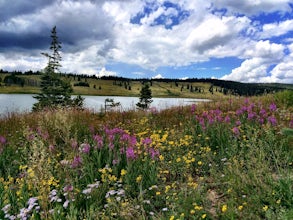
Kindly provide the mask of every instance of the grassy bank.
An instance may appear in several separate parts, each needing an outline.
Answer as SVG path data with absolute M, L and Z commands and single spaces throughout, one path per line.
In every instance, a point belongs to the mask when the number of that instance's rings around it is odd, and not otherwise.
M 65 75 L 61 77 L 64 80 L 68 80 L 73 88 L 73 93 L 76 95 L 80 94 L 83 95 L 112 96 L 132 96 L 138 97 L 142 84 L 139 80 L 113 79 L 102 79 L 68 75 L 68 76 Z M 225 96 L 216 90 L 216 86 L 212 95 L 209 91 L 211 85 L 210 83 L 190 82 L 182 82 L 178 83 L 174 82 L 157 82 L 153 81 L 151 85 L 151 88 L 153 96 L 156 97 L 201 98 L 216 98 Z M 13 94 L 22 93 L 31 94 L 35 94 L 40 92 L 40 75 L 18 75 L 16 76 L 23 80 L 24 84 L 23 86 L 14 84 L 9 85 L 4 82 L 5 77 L 11 75 L 7 73 L 0 73 L 0 79 L 2 79 L 2 84 L 0 80 L 0 93 Z M 191 86 L 194 90 L 196 88 L 201 89 L 201 92 L 197 91 L 190 90 Z M 77 86 L 82 85 L 84 86 Z
M 247 99 L 241 98 L 176 108 L 160 112 L 152 111 L 109 112 L 105 115 L 87 111 L 63 110 L 23 114 L 11 114 L 0 120 L 0 219 L 31 217 L 33 219 L 293 219 L 293 173 L 292 169 L 293 153 L 292 120 L 292 104 L 286 101 L 288 94 L 275 96 L 267 96 Z

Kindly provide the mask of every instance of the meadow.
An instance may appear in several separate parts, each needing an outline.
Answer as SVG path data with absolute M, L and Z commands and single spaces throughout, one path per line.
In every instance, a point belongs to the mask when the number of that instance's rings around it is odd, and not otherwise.
M 293 219 L 293 138 L 292 134 L 293 124 L 293 113 L 292 92 L 286 91 L 278 94 L 247 98 L 233 97 L 211 102 L 169 109 L 159 112 L 154 109 L 139 111 L 96 113 L 87 110 L 61 109 L 54 111 L 49 111 L 19 114 L 11 113 L 0 120 L 0 219 L 156 219 L 283 219 Z

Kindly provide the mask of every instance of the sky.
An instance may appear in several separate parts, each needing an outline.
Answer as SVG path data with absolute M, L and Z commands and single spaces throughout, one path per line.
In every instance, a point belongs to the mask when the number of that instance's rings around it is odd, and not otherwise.
M 61 72 L 101 76 L 110 75 L 131 78 L 172 78 L 177 79 L 200 78 L 213 78 L 243 82 L 272 82 L 293 84 L 293 0 L 155 0 L 12 0 L 0 0 L 0 69 L 11 71 L 43 70 L 49 61 L 40 53 L 50 53 L 51 31 L 53 27 L 57 26 L 57 34 L 62 44 L 61 53 L 62 57 Z

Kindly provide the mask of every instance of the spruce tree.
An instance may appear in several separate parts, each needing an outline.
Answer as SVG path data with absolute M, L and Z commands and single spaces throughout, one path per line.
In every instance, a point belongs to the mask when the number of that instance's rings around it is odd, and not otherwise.
M 140 96 L 139 101 L 136 105 L 138 108 L 145 110 L 143 109 L 148 109 L 150 105 L 153 100 L 152 99 L 152 92 L 148 83 L 147 83 L 145 84 L 144 84 L 140 92 Z
M 60 63 L 62 58 L 60 54 L 61 44 L 58 39 L 56 28 L 56 25 L 51 32 L 51 36 L 52 40 L 50 48 L 52 54 L 41 53 L 48 58 L 48 64 L 43 73 L 41 77 L 41 93 L 33 97 L 39 101 L 33 105 L 33 110 L 40 110 L 46 108 L 69 107 L 78 105 L 78 107 L 82 107 L 83 103 L 83 100 L 79 95 L 78 100 L 72 100 L 71 95 L 73 91 L 72 87 L 69 81 L 62 79 L 60 75 L 59 67 L 62 67 Z

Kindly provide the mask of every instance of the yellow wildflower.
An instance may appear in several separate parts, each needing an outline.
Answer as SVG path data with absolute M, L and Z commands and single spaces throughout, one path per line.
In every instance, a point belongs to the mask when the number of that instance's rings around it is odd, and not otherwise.
M 262 209 L 264 209 L 262 210 L 266 212 L 268 210 L 268 206 L 266 205 L 265 206 L 264 205 Z
M 204 214 L 200 217 L 203 219 L 205 219 L 207 215 L 205 214 Z
M 238 206 L 238 210 L 241 211 L 242 211 L 243 207 L 243 205 L 239 205 L 241 206 Z
M 122 169 L 121 172 L 121 176 L 123 176 L 127 174 L 127 171 L 124 169 Z
M 227 211 L 228 207 L 226 204 L 222 206 L 221 211 L 224 213 Z
M 136 178 L 136 182 L 139 183 L 141 182 L 142 178 L 142 176 L 140 175 Z

